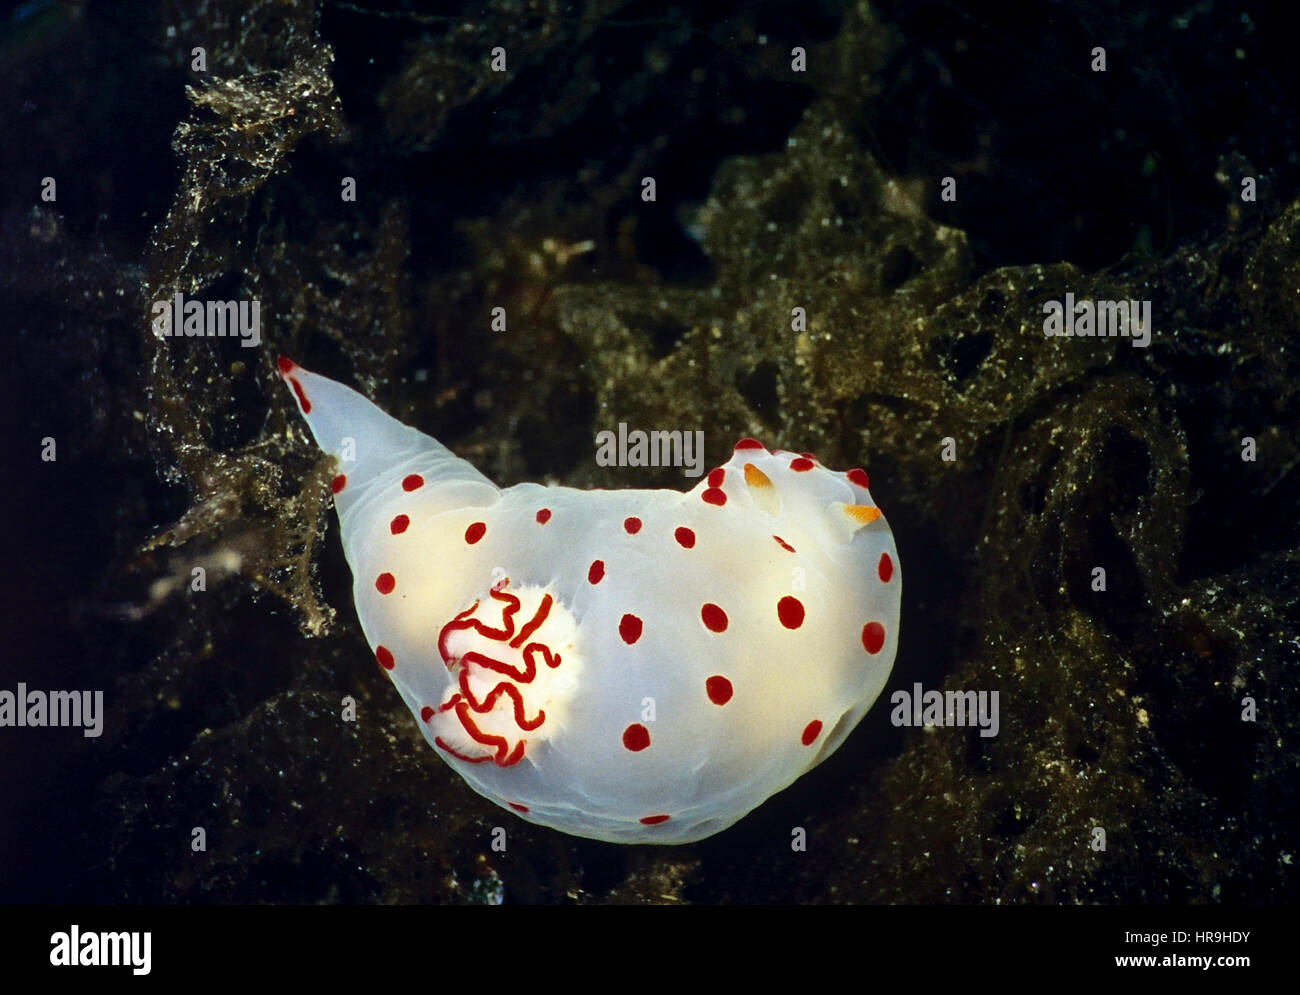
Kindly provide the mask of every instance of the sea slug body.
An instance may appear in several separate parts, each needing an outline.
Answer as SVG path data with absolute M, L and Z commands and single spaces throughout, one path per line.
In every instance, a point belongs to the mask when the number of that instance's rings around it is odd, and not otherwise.
M 432 438 L 393 419 L 357 392 L 281 358 L 278 367 L 321 450 L 342 458 L 332 487 L 359 618 L 376 660 L 412 712 L 431 747 L 479 793 L 526 820 L 580 836 L 622 843 L 688 843 L 723 830 L 836 750 L 887 683 L 897 646 L 902 577 L 893 537 L 861 470 L 831 471 L 810 455 L 771 450 L 747 438 L 692 490 L 581 490 L 524 483 L 503 490 Z

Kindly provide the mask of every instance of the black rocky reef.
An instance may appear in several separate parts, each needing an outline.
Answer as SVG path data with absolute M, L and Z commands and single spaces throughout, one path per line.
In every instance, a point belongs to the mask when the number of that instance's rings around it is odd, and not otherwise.
M 1296 901 L 1300 639 L 1300 292 L 1300 132 L 1291 105 L 1297 82 L 1286 32 L 1247 5 L 1040 5 L 1012 16 L 1001 3 L 725 3 L 698 14 L 615 0 L 422 6 L 397 0 L 169 0 L 106 4 L 30 4 L 1 47 L 0 293 L 10 351 L 2 377 L 21 582 L 5 606 L 14 646 L 0 680 L 105 688 L 111 711 L 103 739 L 6 739 L 0 786 L 22 814 L 1 827 L 0 898 L 117 902 L 775 902 L 1192 903 Z M 895 729 L 883 699 L 833 758 L 728 832 L 689 848 L 625 848 L 569 838 L 515 820 L 480 798 L 430 752 L 361 639 L 320 462 L 273 371 L 277 352 L 357 386 L 403 420 L 430 431 L 497 480 L 681 487 L 680 475 L 604 470 L 592 459 L 594 433 L 619 422 L 703 427 L 712 464 L 742 435 L 867 470 L 896 535 L 906 580 L 901 649 L 889 687 L 998 689 L 1001 731 Z M 148 303 L 177 294 L 261 300 L 263 345 L 153 337 Z M 1042 303 L 1065 296 L 1153 302 L 1152 343 L 1044 337 Z M 505 306 L 510 330 L 490 332 L 487 309 Z M 506 47 L 509 72 L 488 71 L 488 50 Z M 360 722 L 338 720 L 343 696 L 358 699 Z M 44 437 L 59 441 L 57 462 L 34 460 Z M 808 852 L 790 852 L 791 826 L 807 828 Z M 490 850 L 491 827 L 506 824 L 508 852 Z M 54 204 L 36 195 L 46 174 L 59 180 Z M 1089 70 L 1094 45 L 1108 49 L 1105 74 Z M 791 72 L 792 46 L 807 48 L 807 72 Z M 957 178 L 957 202 L 939 198 L 941 177 Z M 341 177 L 357 179 L 356 203 L 340 200 Z M 658 201 L 639 200 L 645 175 L 657 178 Z M 190 852 L 193 827 L 206 828 L 207 852 Z M 191 70 L 193 46 L 205 47 L 207 72 Z

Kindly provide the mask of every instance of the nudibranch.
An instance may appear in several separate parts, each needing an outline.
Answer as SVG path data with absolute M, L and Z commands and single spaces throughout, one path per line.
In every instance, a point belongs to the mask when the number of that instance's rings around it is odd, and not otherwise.
M 432 748 L 480 794 L 526 820 L 579 836 L 614 842 L 678 844 L 703 839 L 729 826 L 837 750 L 887 683 L 897 645 L 902 580 L 892 533 L 873 499 L 865 471 L 832 472 L 811 455 L 772 450 L 746 438 L 692 490 L 581 490 L 526 482 L 503 490 L 434 439 L 390 417 L 361 394 L 282 358 L 278 367 L 321 450 L 340 458 L 332 487 L 359 620 L 379 666 L 389 676 Z

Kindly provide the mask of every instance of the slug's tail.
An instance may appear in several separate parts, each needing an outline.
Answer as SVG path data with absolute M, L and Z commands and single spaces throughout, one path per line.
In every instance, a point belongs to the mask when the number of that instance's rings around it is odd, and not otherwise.
M 431 437 L 392 418 L 362 394 L 328 378 L 310 372 L 282 355 L 277 362 L 279 374 L 290 390 L 320 449 L 337 458 L 339 473 L 334 480 L 335 503 L 341 517 L 369 491 L 415 475 L 429 485 L 456 485 L 452 489 L 468 497 L 486 486 L 494 496 L 498 489 L 472 466 Z

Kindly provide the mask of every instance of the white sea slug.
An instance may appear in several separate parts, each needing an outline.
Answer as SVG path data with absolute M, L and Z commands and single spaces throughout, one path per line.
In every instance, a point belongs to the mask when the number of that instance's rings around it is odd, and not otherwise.
M 831 754 L 849 734 L 885 686 L 897 648 L 901 577 L 891 530 L 870 496 L 865 471 L 831 472 L 809 454 L 798 456 L 742 439 L 730 460 L 687 493 L 668 490 L 584 490 L 524 483 L 503 490 L 432 438 L 389 417 L 361 394 L 281 358 L 279 368 L 322 451 L 341 457 L 332 488 L 364 636 L 432 746 L 478 793 L 532 822 L 583 837 L 626 843 L 688 843 L 725 829 Z

